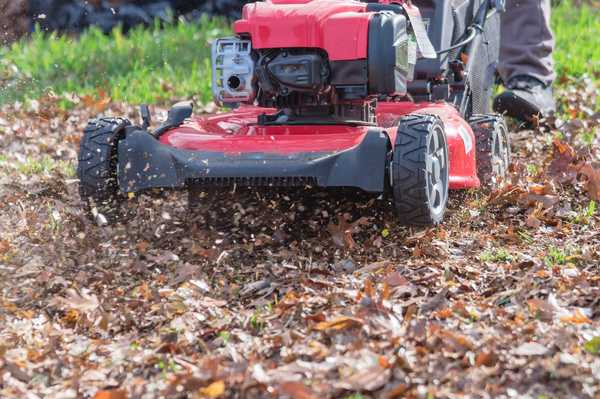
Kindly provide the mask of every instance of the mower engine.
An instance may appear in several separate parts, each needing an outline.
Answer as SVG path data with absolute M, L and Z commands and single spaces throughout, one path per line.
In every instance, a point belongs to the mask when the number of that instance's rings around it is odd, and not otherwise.
M 219 39 L 213 43 L 213 91 L 217 103 L 224 105 L 236 105 L 240 103 L 256 104 L 262 107 L 276 108 L 282 112 L 261 118 L 263 124 L 296 121 L 309 118 L 314 122 L 329 118 L 350 121 L 374 122 L 374 99 L 383 96 L 404 96 L 407 91 L 407 83 L 412 80 L 417 56 L 417 45 L 409 20 L 400 7 L 371 3 L 328 1 L 309 2 L 303 7 L 290 8 L 289 0 L 284 4 L 274 1 L 245 5 L 242 19 L 233 25 L 239 37 Z M 363 12 L 370 7 L 374 12 Z

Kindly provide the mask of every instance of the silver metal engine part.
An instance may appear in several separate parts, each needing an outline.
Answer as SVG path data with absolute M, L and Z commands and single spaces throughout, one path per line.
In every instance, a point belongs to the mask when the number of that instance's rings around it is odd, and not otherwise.
M 250 40 L 244 40 L 233 37 L 214 40 L 212 47 L 212 88 L 215 101 L 219 105 L 243 102 L 252 102 L 256 95 L 253 82 L 254 76 L 254 61 L 251 56 L 251 52 L 252 48 Z

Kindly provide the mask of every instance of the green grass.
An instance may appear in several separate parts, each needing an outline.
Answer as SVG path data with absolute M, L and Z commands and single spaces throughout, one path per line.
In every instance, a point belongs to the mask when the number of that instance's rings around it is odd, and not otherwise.
M 554 57 L 556 65 L 556 69 L 559 76 L 579 76 L 586 74 L 592 76 L 600 70 L 600 47 L 597 42 L 600 35 L 600 8 L 594 8 L 586 3 L 575 6 L 572 0 L 564 0 L 552 9 L 552 26 L 556 40 Z
M 205 18 L 197 24 L 175 23 L 162 29 L 157 26 L 150 29 L 136 28 L 125 37 L 117 28 L 108 36 L 93 28 L 77 38 L 66 36 L 49 35 L 34 33 L 31 38 L 14 44 L 9 48 L 0 48 L 0 104 L 28 98 L 37 98 L 49 91 L 59 96 L 69 97 L 73 94 L 82 95 L 95 95 L 102 90 L 113 99 L 134 103 L 167 101 L 171 99 L 196 96 L 200 102 L 210 101 L 210 40 L 215 37 L 227 35 L 229 31 L 225 20 Z
M 49 91 L 62 98 L 61 104 L 68 106 L 73 94 L 80 96 L 97 95 L 102 90 L 114 100 L 135 103 L 167 103 L 175 99 L 194 97 L 199 102 L 210 102 L 210 40 L 216 37 L 227 35 L 230 31 L 224 19 L 204 19 L 198 23 L 188 24 L 177 22 L 161 29 L 157 26 L 150 29 L 136 28 L 125 37 L 117 29 L 109 36 L 104 35 L 97 29 L 92 29 L 78 37 L 50 35 L 36 33 L 30 38 L 14 44 L 9 48 L 0 48 L 0 104 L 37 98 Z M 553 10 L 552 20 L 556 38 L 556 49 L 555 58 L 559 75 L 581 76 L 600 69 L 600 48 L 597 44 L 597 39 L 600 35 L 600 9 L 585 5 L 574 6 L 571 0 L 563 0 Z

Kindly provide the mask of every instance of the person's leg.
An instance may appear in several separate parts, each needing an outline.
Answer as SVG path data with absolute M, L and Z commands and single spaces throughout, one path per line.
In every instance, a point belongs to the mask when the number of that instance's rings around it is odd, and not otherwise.
M 554 110 L 551 85 L 555 77 L 552 55 L 554 44 L 554 40 L 550 25 L 550 0 L 507 0 L 506 11 L 501 17 L 501 45 L 498 71 L 507 89 L 504 93 L 497 97 L 494 106 L 495 110 L 525 120 L 530 120 L 532 115 L 539 114 L 543 117 L 549 112 Z

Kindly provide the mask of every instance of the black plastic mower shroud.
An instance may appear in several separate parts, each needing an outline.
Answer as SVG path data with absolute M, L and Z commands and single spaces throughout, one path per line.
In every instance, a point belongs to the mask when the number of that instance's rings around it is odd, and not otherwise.
M 179 189 L 201 184 L 212 185 L 273 186 L 296 186 L 315 185 L 323 187 L 354 187 L 369 192 L 383 192 L 387 154 L 389 150 L 389 140 L 387 134 L 379 128 L 370 128 L 361 143 L 354 147 L 344 150 L 332 152 L 303 152 L 287 154 L 252 152 L 239 154 L 208 151 L 196 151 L 184 150 L 163 144 L 145 130 L 137 128 L 128 128 L 125 137 L 118 143 L 118 180 L 120 189 L 124 192 L 137 192 L 149 189 L 162 188 Z

